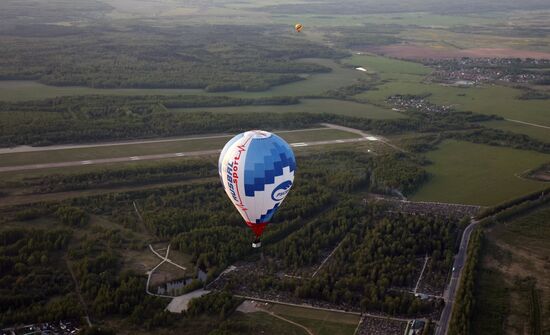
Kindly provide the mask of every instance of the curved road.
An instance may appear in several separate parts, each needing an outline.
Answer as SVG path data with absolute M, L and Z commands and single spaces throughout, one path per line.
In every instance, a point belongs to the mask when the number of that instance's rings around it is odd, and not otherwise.
M 438 335 L 447 335 L 448 328 L 454 304 L 454 300 L 457 292 L 462 274 L 463 267 L 467 259 L 467 251 L 470 238 L 472 232 L 479 222 L 472 218 L 470 224 L 465 229 L 463 233 L 458 253 L 455 258 L 453 265 L 454 271 L 452 272 L 450 281 L 445 291 L 444 295 L 445 305 L 440 318 L 435 334 Z

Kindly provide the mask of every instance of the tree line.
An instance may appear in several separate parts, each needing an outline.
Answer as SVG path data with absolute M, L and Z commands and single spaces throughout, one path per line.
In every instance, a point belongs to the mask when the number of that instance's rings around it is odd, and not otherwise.
M 479 269 L 480 253 L 483 241 L 483 230 L 477 227 L 472 233 L 468 247 L 467 256 L 467 261 L 464 266 L 462 275 L 456 295 L 452 314 L 448 330 L 448 334 L 453 335 L 459 335 L 470 334 L 472 330 L 471 327 L 472 313 L 475 307 L 475 290 L 476 277 Z

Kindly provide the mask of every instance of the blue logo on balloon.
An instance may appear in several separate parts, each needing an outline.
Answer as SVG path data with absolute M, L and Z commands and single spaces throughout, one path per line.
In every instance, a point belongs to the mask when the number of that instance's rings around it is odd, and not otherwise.
M 289 180 L 283 182 L 274 189 L 271 195 L 271 198 L 275 201 L 282 201 L 289 191 L 293 183 Z

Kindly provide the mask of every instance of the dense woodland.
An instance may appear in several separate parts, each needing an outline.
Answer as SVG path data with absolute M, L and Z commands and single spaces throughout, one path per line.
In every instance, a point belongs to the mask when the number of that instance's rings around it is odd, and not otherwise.
M 309 280 L 309 275 L 302 279 L 281 278 L 270 273 L 239 273 L 226 284 L 226 288 L 247 292 L 256 292 L 260 295 L 276 296 L 284 292 L 290 297 L 305 299 L 319 303 L 324 301 L 353 310 L 377 312 L 393 315 L 428 315 L 442 306 L 440 301 L 428 302 L 419 300 L 408 294 L 400 292 L 399 288 L 413 287 L 420 267 L 420 259 L 427 255 L 432 256 L 432 262 L 448 270 L 452 264 L 458 233 L 456 222 L 449 222 L 441 218 L 402 215 L 386 216 L 384 209 L 374 206 L 360 206 L 345 202 L 337 206 L 334 212 L 328 212 L 319 219 L 312 221 L 280 243 L 272 248 L 272 254 L 283 260 L 285 268 L 319 264 L 321 260 L 319 256 L 343 238 L 343 242 L 326 267 L 315 277 Z M 271 271 L 281 270 L 276 263 L 270 265 Z M 325 225 L 324 221 L 332 220 L 333 225 Z M 319 240 L 315 239 L 317 233 L 322 234 Z
M 18 182 L 7 182 L 8 186 L 28 187 L 32 189 L 31 193 L 46 193 L 103 188 L 113 188 L 128 185 L 135 185 L 152 184 L 162 182 L 173 182 L 217 176 L 217 167 L 215 163 L 206 159 L 198 160 L 191 159 L 169 163 L 156 163 L 144 165 L 124 167 L 114 167 L 102 169 L 85 173 L 67 174 L 51 174 L 43 176 L 26 178 Z
M 379 120 L 330 114 L 298 113 L 257 113 L 251 112 L 239 113 L 174 111 L 170 108 L 238 106 L 247 105 L 283 105 L 300 103 L 298 99 L 293 97 L 278 97 L 251 99 L 220 97 L 190 96 L 157 96 L 135 97 L 105 96 L 79 96 L 21 102 L 0 102 L 0 146 L 29 145 L 48 145 L 53 144 L 188 135 L 195 134 L 237 132 L 253 128 L 270 129 L 292 129 L 313 127 L 324 121 L 385 134 L 391 134 L 407 132 L 439 132 L 453 130 L 466 130 L 481 129 L 479 122 L 492 120 L 497 117 L 465 112 L 455 112 L 430 114 L 412 111 L 407 112 L 408 118 L 384 120 Z M 345 90 L 326 93 L 345 96 L 349 93 Z M 350 90 L 363 88 L 364 83 L 359 82 L 357 87 L 353 86 Z M 508 137 L 514 134 L 502 132 Z
M 66 307 L 78 305 L 68 265 L 74 273 L 91 317 L 99 321 L 108 316 L 123 320 L 133 327 L 151 328 L 176 322 L 172 316 L 163 312 L 165 302 L 145 295 L 145 277 L 122 269 L 126 250 L 137 252 L 146 249 L 146 242 L 136 234 L 150 234 L 150 239 L 171 240 L 173 247 L 190 255 L 197 267 L 207 270 L 210 279 L 234 262 L 256 256 L 249 254 L 252 235 L 232 207 L 218 183 L 206 180 L 200 183 L 86 197 L 58 202 L 3 208 L 1 218 L 3 224 L 22 224 L 33 227 L 37 221 L 65 229 L 49 232 L 42 230 L 0 230 L 2 280 L 10 284 L 2 287 L 2 325 L 83 316 L 83 309 Z M 404 157 L 398 158 L 391 156 L 383 158 L 348 152 L 326 152 L 301 156 L 295 187 L 264 236 L 267 254 L 277 259 L 288 269 L 315 264 L 335 244 L 365 224 L 362 218 L 367 209 L 359 198 L 352 196 L 354 192 L 367 190 L 374 185 L 384 184 L 383 175 L 374 175 L 379 160 L 397 166 L 393 182 L 396 187 L 409 185 L 411 178 L 421 184 L 422 178 L 413 177 L 424 172 Z M 177 169 L 172 162 L 146 168 L 128 167 L 106 172 L 88 173 L 52 177 L 37 185 L 44 192 L 86 187 L 82 182 L 90 177 L 97 181 L 99 186 L 111 177 L 114 184 L 124 176 L 140 184 L 141 178 L 132 179 L 139 171 L 168 178 L 186 173 L 199 162 L 191 161 Z M 295 288 L 301 297 L 310 296 L 331 301 L 341 288 L 325 276 L 319 276 L 319 285 L 327 285 L 328 295 L 314 295 L 307 287 Z M 207 314 L 225 316 L 235 303 L 230 300 L 208 308 Z M 196 304 L 187 317 L 192 319 L 206 308 Z M 139 223 L 132 202 L 137 204 L 143 218 L 143 224 Z M 206 161 L 203 170 L 209 176 L 214 168 Z M 107 227 L 96 223 L 99 217 L 112 223 Z M 405 276 L 394 284 L 407 284 L 411 279 Z M 43 282 L 54 281 L 48 290 L 43 290 Z M 353 297 L 343 301 L 350 304 L 357 303 L 354 292 Z M 29 279 L 22 282 L 11 280 L 16 276 Z M 382 267 L 378 271 L 396 271 Z M 39 280 L 35 278 L 39 273 L 45 278 Z M 386 308 L 382 305 L 368 309 Z M 394 250 L 395 257 L 402 250 Z M 51 186 L 60 182 L 60 188 Z
M 60 256 L 66 251 L 71 235 L 69 231 L 59 228 L 51 231 L 35 230 L 21 229 L 9 229 L 0 231 L 0 328 L 12 324 L 21 324 L 30 321 L 45 321 L 72 318 L 79 318 L 82 314 L 74 289 L 74 285 L 64 261 Z
M 0 80 L 35 80 L 47 84 L 61 86 L 83 86 L 107 88 L 193 88 L 211 91 L 262 91 L 270 87 L 303 79 L 297 74 L 329 72 L 329 68 L 309 62 L 296 61 L 301 58 L 339 58 L 346 54 L 306 40 L 288 37 L 286 32 L 280 34 L 272 27 L 226 25 L 159 27 L 136 25 L 126 27 L 108 26 L 93 26 L 79 28 L 39 25 L 28 27 L 22 30 L 8 31 L 8 36 L 0 36 L 2 44 L 9 44 L 0 61 Z M 63 29 L 70 31 L 60 35 Z

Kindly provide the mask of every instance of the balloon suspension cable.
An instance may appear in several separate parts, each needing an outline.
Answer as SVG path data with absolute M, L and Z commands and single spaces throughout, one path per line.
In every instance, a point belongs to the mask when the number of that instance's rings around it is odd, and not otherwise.
M 261 246 L 261 241 L 259 237 L 255 237 L 257 238 L 252 242 L 252 247 L 255 248 L 260 248 Z
M 253 231 L 255 235 L 255 239 L 252 243 L 252 247 L 255 248 L 260 248 L 261 246 L 261 242 L 260 237 L 267 224 L 267 223 L 254 224 L 249 222 L 247 222 L 247 224 Z

